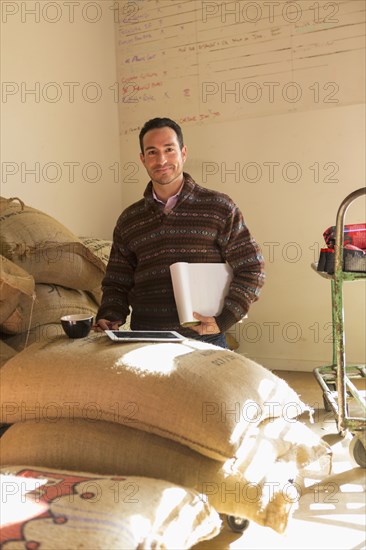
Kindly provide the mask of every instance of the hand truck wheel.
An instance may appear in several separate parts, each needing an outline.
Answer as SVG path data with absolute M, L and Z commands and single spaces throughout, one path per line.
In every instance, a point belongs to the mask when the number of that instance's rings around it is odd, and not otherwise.
M 366 450 L 361 440 L 356 436 L 354 436 L 351 441 L 349 447 L 349 451 L 352 457 L 353 457 L 357 464 L 363 468 L 366 468 Z
M 234 516 L 226 516 L 228 525 L 233 532 L 241 533 L 243 532 L 248 528 L 249 524 L 249 520 L 242 518 Z

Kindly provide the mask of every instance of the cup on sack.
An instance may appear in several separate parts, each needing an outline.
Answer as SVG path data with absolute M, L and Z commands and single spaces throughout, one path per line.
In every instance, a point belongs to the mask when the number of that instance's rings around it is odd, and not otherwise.
M 61 317 L 61 323 L 64 331 L 69 338 L 77 339 L 78 338 L 83 338 L 87 336 L 92 328 L 94 317 L 86 314 L 73 314 Z

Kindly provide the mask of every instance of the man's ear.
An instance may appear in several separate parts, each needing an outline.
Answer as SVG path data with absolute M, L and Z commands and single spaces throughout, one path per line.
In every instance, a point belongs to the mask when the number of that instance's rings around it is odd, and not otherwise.
M 145 159 L 143 153 L 140 153 L 140 159 L 143 165 L 145 166 Z
M 183 162 L 185 162 L 187 157 L 187 148 L 185 144 L 182 148 L 181 152 L 182 156 Z

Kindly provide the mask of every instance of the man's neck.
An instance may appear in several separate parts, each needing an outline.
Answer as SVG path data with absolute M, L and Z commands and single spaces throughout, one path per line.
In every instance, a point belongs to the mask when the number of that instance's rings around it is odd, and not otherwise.
M 161 201 L 165 202 L 171 197 L 177 194 L 183 184 L 183 176 L 177 181 L 172 182 L 166 185 L 159 184 L 155 182 L 152 182 L 153 188 L 156 195 Z

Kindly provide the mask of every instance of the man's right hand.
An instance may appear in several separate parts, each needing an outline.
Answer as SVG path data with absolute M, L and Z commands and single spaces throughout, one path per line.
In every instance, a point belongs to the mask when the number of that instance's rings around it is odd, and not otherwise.
M 107 330 L 118 330 L 120 325 L 122 324 L 122 321 L 112 321 L 105 319 L 100 319 L 93 325 L 92 329 L 99 332 Z

